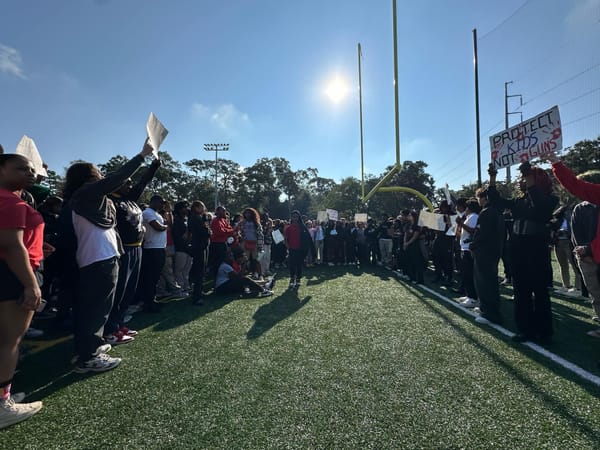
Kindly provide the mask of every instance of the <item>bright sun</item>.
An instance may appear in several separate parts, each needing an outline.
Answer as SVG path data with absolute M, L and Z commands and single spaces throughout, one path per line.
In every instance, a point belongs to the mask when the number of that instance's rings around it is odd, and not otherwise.
M 347 83 L 342 79 L 338 76 L 337 76 L 328 83 L 325 93 L 330 99 L 333 103 L 338 103 L 346 97 L 349 91 Z

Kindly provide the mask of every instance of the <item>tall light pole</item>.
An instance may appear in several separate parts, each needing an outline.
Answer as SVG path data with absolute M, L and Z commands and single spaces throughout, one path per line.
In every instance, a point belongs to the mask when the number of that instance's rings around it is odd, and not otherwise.
M 229 151 L 229 144 L 204 144 L 204 150 L 210 152 L 215 151 L 215 177 L 214 175 L 215 195 L 214 201 L 215 205 L 215 211 L 219 204 L 218 199 L 218 152 L 221 151 Z
M 362 86 L 361 63 L 361 59 L 362 55 L 361 50 L 361 45 L 362 44 L 358 43 L 358 71 L 359 93 L 359 114 L 360 136 L 361 165 L 362 191 L 362 199 L 365 195 L 364 186 L 364 156 L 363 133 L 363 121 L 362 98 Z

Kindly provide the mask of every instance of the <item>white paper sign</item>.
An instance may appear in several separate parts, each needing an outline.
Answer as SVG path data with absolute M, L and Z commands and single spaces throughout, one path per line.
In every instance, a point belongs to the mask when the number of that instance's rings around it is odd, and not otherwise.
M 450 193 L 448 184 L 446 184 L 444 188 L 444 192 L 447 203 L 450 205 L 452 204 L 452 201 Z
M 25 134 L 21 139 L 16 148 L 15 153 L 27 157 L 31 162 L 35 170 L 36 174 L 46 177 L 49 175 L 46 170 L 43 166 L 43 161 L 36 146 L 34 141 Z
M 319 223 L 328 221 L 328 218 L 327 211 L 318 211 L 317 216 L 317 220 Z
M 147 133 L 149 138 L 149 142 L 152 146 L 154 150 L 153 153 L 156 158 L 158 158 L 158 152 L 161 145 L 168 133 L 168 131 L 151 111 L 146 125 Z
M 457 226 L 456 220 L 458 216 L 459 215 L 452 215 L 450 217 L 452 225 L 451 226 L 446 233 L 447 236 L 453 236 L 456 234 L 456 230 Z
M 419 214 L 419 219 L 418 226 L 424 226 L 432 230 L 441 231 L 446 231 L 446 225 L 443 214 L 432 213 L 423 209 Z M 455 224 L 455 215 L 450 217 L 454 217 L 453 220 Z
M 562 132 L 558 105 L 530 119 L 526 120 L 515 126 L 490 136 L 491 161 L 496 169 L 522 163 L 550 153 L 556 152 L 562 149 Z
M 357 223 L 359 222 L 366 223 L 368 220 L 368 214 L 366 213 L 356 213 L 354 217 L 354 221 Z
M 338 211 L 333 209 L 326 209 L 327 214 L 330 220 L 337 221 L 338 221 Z
M 276 243 L 274 244 L 278 244 L 284 241 L 284 237 L 282 233 L 278 230 L 274 230 L 272 233 L 273 241 Z

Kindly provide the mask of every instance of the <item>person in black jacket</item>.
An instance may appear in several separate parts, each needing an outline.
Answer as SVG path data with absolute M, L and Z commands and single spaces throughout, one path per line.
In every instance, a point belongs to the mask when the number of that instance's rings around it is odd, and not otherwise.
M 155 159 L 145 171 L 138 182 L 134 186 L 131 179 L 127 179 L 125 183 L 115 192 L 109 196 L 116 208 L 117 230 L 123 246 L 124 251 L 119 260 L 119 267 L 118 280 L 112 309 L 104 329 L 105 340 L 112 344 L 119 344 L 131 341 L 133 336 L 137 335 L 136 331 L 128 329 L 124 324 L 124 319 L 129 306 L 133 304 L 140 274 L 142 259 L 142 243 L 144 236 L 144 231 L 141 208 L 137 204 L 146 187 L 154 177 L 161 164 L 160 159 Z
M 190 280 L 193 284 L 193 292 L 192 296 L 195 305 L 202 306 L 204 295 L 203 289 L 204 279 L 206 272 L 208 257 L 208 251 L 211 233 L 210 225 L 211 219 L 206 213 L 206 208 L 203 202 L 197 200 L 192 203 L 188 223 L 188 229 L 191 235 L 191 239 L 190 252 L 193 259 L 193 263 L 190 272 Z
M 521 173 L 520 186 L 523 195 L 515 199 L 503 199 L 495 188 L 495 181 L 497 172 L 491 164 L 489 169 L 490 181 L 488 196 L 492 204 L 499 208 L 511 210 L 514 221 L 511 245 L 512 264 L 515 305 L 514 312 L 518 333 L 513 337 L 514 341 L 520 342 L 537 339 L 543 343 L 549 342 L 553 333 L 551 306 L 547 283 L 551 269 L 549 247 L 549 225 L 554 210 L 558 203 L 558 198 L 552 194 L 552 182 L 546 171 L 523 162 L 518 168 Z
M 72 212 L 72 220 L 77 243 L 76 258 L 79 269 L 79 282 L 75 305 L 74 341 L 77 358 L 76 372 L 100 372 L 113 369 L 120 364 L 121 359 L 109 357 L 103 344 L 104 327 L 112 307 L 118 278 L 119 258 L 123 251 L 122 245 L 116 229 L 116 209 L 109 195 L 125 183 L 127 179 L 135 173 L 143 163 L 146 156 L 152 155 L 153 149 L 147 140 L 141 152 L 117 171 L 104 177 L 97 167 L 92 164 L 83 162 L 73 164 L 67 171 L 63 199 L 68 199 Z
M 475 195 L 482 209 L 479 214 L 477 223 L 470 247 L 474 263 L 474 283 L 480 304 L 480 316 L 475 320 L 480 323 L 486 323 L 491 322 L 500 324 L 502 320 L 499 307 L 500 301 L 498 278 L 498 266 L 504 243 L 505 226 L 503 217 L 500 213 L 488 200 L 488 188 L 479 188 Z

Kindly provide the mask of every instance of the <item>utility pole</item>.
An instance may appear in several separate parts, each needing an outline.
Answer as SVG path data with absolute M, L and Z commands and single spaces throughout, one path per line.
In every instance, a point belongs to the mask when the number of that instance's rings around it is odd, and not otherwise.
M 475 103 L 476 137 L 477 168 L 478 180 L 478 187 L 482 187 L 481 168 L 481 153 L 480 130 L 479 103 L 479 95 L 478 72 L 478 64 L 477 41 L 477 30 L 473 28 L 473 55 L 474 71 L 475 93 Z
M 519 111 L 515 112 L 508 112 L 508 99 L 514 97 L 519 97 L 520 101 L 520 108 L 523 104 L 522 99 L 522 95 L 518 94 L 512 95 L 508 95 L 508 85 L 512 84 L 514 81 L 504 82 L 504 89 L 505 111 L 505 129 L 509 129 L 509 116 L 512 114 L 520 114 L 521 120 L 522 123 L 522 112 Z M 511 182 L 511 173 L 510 166 L 507 166 L 506 171 L 506 180 L 507 184 Z
M 229 144 L 204 144 L 204 150 L 206 151 L 215 152 L 215 172 L 214 181 L 215 189 L 214 206 L 215 210 L 219 206 L 218 197 L 218 151 L 229 151 Z

